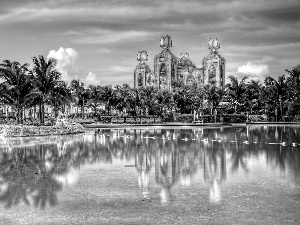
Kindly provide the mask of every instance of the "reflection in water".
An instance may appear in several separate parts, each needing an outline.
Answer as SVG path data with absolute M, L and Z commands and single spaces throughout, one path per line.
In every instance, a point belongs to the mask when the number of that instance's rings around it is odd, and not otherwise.
M 161 202 L 163 203 L 167 203 L 171 201 L 171 189 L 172 187 L 178 179 L 179 177 L 179 161 L 178 152 L 176 152 L 174 147 L 174 143 L 167 143 L 167 144 L 163 142 L 163 145 L 158 148 L 155 154 L 155 179 L 157 183 L 161 186 Z
M 160 187 L 160 200 L 163 204 L 172 202 L 172 189 L 176 184 L 183 188 L 190 188 L 194 179 L 200 175 L 201 180 L 208 185 L 209 194 L 208 198 L 211 203 L 222 203 L 222 184 L 229 180 L 228 176 L 243 173 L 251 173 L 251 167 L 248 162 L 250 158 L 265 159 L 269 165 L 285 173 L 288 182 L 296 186 L 300 186 L 300 156 L 299 137 L 300 127 L 266 126 L 251 126 L 238 128 L 190 129 L 110 129 L 88 130 L 85 134 L 37 139 L 17 139 L 1 140 L 0 151 L 0 201 L 4 206 L 9 207 L 23 203 L 44 209 L 47 205 L 54 206 L 59 202 L 57 195 L 66 186 L 74 185 L 78 180 L 78 169 L 85 164 L 102 163 L 113 163 L 113 159 L 119 159 L 128 161 L 133 160 L 135 164 L 140 195 L 142 199 L 156 198 L 155 193 L 151 193 L 150 178 L 150 171 L 154 172 L 156 184 Z
M 144 149 L 146 148 L 143 148 L 138 151 L 137 151 L 135 159 L 136 161 L 136 168 L 138 175 L 138 183 L 141 190 L 142 198 L 143 199 L 150 199 L 150 194 L 148 189 L 149 181 L 149 175 L 151 168 L 151 154 Z
M 204 145 L 203 168 L 204 166 L 204 180 L 208 183 L 210 184 L 210 193 L 209 198 L 210 202 L 216 203 L 220 202 L 221 198 L 221 185 L 222 181 L 226 179 L 226 160 L 225 149 L 217 142 L 205 142 Z

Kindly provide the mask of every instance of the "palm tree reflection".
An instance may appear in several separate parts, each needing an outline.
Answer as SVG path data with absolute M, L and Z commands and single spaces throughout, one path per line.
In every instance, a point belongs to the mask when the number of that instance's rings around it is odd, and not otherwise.
M 245 147 L 241 147 L 240 149 L 239 142 L 239 141 L 237 137 L 237 134 L 235 133 L 234 147 L 230 146 L 231 154 L 232 166 L 231 170 L 232 172 L 236 172 L 241 167 L 246 173 L 250 171 L 249 170 L 247 166 L 245 151 Z

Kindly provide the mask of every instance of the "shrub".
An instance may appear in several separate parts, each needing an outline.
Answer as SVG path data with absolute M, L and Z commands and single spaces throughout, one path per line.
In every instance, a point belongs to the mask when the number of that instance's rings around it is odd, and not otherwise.
M 247 119 L 247 115 L 241 114 L 229 114 L 227 115 L 223 115 L 222 114 L 224 123 L 245 123 Z
M 193 121 L 194 115 L 192 114 L 182 114 L 180 115 L 175 117 L 175 121 L 177 122 L 188 123 L 192 123 Z

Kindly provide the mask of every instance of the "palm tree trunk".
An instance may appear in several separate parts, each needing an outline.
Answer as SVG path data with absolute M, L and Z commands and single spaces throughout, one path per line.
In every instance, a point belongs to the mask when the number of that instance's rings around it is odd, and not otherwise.
M 96 104 L 94 107 L 94 116 L 96 116 L 97 110 Z
M 81 112 L 82 112 L 82 118 L 84 118 L 84 100 L 83 100 Z
M 42 101 L 42 124 L 44 124 L 45 116 L 45 111 L 44 104 Z
M 16 123 L 19 124 L 20 122 L 20 108 L 19 104 L 16 108 Z
M 42 101 L 40 101 L 39 104 L 39 116 L 40 122 L 42 125 Z
M 107 112 L 109 116 L 110 114 L 110 105 L 108 100 L 107 105 Z

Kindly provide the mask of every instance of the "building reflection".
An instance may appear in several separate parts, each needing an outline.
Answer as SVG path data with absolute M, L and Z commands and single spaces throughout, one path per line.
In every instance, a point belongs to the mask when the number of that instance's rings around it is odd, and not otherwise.
M 172 197 L 171 190 L 172 186 L 176 183 L 179 177 L 179 159 L 178 154 L 175 150 L 174 146 L 174 142 L 169 144 L 163 144 L 163 146 L 156 151 L 155 156 L 155 179 L 157 183 L 161 186 L 161 192 L 160 194 L 162 203 L 168 203 L 170 202 Z
M 203 155 L 203 163 L 204 181 L 210 185 L 209 197 L 209 201 L 213 203 L 217 203 L 221 201 L 221 187 L 222 181 L 226 180 L 226 157 L 225 150 L 221 145 L 220 143 L 212 141 L 208 143 L 208 141 L 203 143 L 203 150 L 204 148 Z
M 151 192 L 151 175 L 154 174 L 156 184 L 160 189 L 160 200 L 163 204 L 172 202 L 173 197 L 172 190 L 175 186 L 181 188 L 189 188 L 197 178 L 209 186 L 209 201 L 215 204 L 222 201 L 222 185 L 228 179 L 227 174 L 244 173 L 251 173 L 251 167 L 248 162 L 250 158 L 257 158 L 264 157 L 267 162 L 283 173 L 288 181 L 296 186 L 300 186 L 300 148 L 299 137 L 300 131 L 299 127 L 269 126 L 251 126 L 249 127 L 202 129 L 110 129 L 88 130 L 86 134 L 43 138 L 30 138 L 1 140 L 0 147 L 0 202 L 8 207 L 23 203 L 41 208 L 49 206 L 55 206 L 59 201 L 57 195 L 66 186 L 75 184 L 79 178 L 77 172 L 79 168 L 86 164 L 100 163 L 112 164 L 115 159 L 135 162 L 137 177 L 138 190 L 142 199 L 156 198 L 156 192 Z
M 137 153 L 136 151 L 135 164 L 138 176 L 138 182 L 141 193 L 142 200 L 143 199 L 150 199 L 149 184 L 149 179 L 151 167 L 152 160 L 151 157 L 151 153 L 147 151 L 145 147 L 143 146 L 142 148 L 138 149 Z

